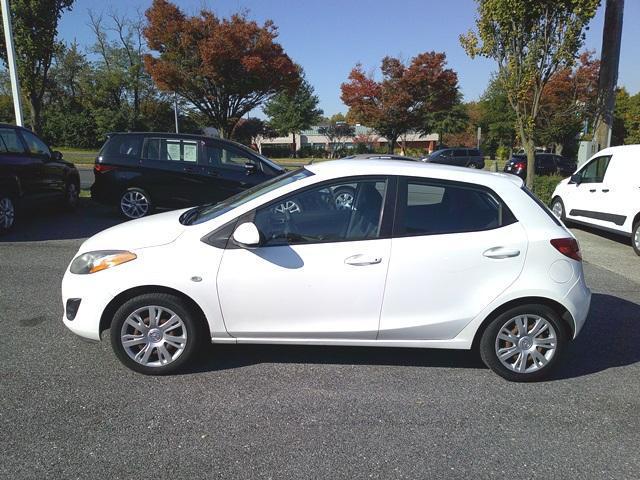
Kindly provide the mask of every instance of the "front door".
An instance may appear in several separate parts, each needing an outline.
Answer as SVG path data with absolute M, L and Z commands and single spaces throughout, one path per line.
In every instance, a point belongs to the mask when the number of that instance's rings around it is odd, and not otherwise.
M 217 286 L 226 328 L 230 334 L 242 340 L 263 339 L 281 339 L 316 340 L 320 339 L 375 340 L 377 333 L 386 275 L 390 258 L 389 227 L 382 217 L 389 181 L 384 178 L 362 178 L 346 181 L 332 182 L 290 194 L 255 211 L 254 221 L 263 239 L 262 245 L 256 249 L 226 248 L 218 273 Z M 348 187 L 355 193 L 354 204 L 344 204 L 336 193 Z
M 602 186 L 611 156 L 601 156 L 595 158 L 585 165 L 578 173 L 580 176 L 580 183 L 568 185 L 576 187 L 567 197 L 565 207 L 567 217 L 593 224 L 607 226 L 613 226 L 602 203 Z
M 501 201 L 491 192 L 482 188 L 462 183 L 403 178 L 400 182 L 398 192 L 398 211 L 395 222 L 392 244 L 392 259 L 388 274 L 380 324 L 379 340 L 438 340 L 454 338 L 468 323 L 517 279 L 523 267 L 527 246 L 526 232 Z

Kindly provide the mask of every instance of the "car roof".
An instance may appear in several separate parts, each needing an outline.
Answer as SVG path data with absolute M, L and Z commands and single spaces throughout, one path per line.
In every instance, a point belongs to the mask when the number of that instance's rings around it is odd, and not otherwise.
M 609 147 L 599 151 L 590 158 L 594 158 L 598 156 L 605 155 L 623 154 L 620 156 L 627 158 L 640 158 L 640 144 L 634 144 L 632 145 L 625 145 Z
M 446 165 L 421 162 L 390 162 L 386 160 L 346 159 L 325 161 L 312 164 L 305 167 L 314 174 L 329 178 L 334 178 L 344 176 L 371 175 L 396 175 L 428 178 L 464 182 L 489 186 L 499 185 L 507 182 L 521 187 L 523 183 L 522 179 L 514 175 Z
M 145 136 L 160 136 L 168 138 L 188 138 L 198 140 L 213 140 L 231 144 L 247 149 L 248 147 L 240 143 L 227 139 L 201 134 L 181 133 L 169 132 L 111 132 L 107 134 L 108 139 L 117 136 L 124 136 L 128 135 Z
M 344 159 L 389 159 L 398 160 L 419 161 L 415 158 L 406 156 L 391 154 L 377 154 L 373 153 L 371 154 L 357 154 L 344 157 Z

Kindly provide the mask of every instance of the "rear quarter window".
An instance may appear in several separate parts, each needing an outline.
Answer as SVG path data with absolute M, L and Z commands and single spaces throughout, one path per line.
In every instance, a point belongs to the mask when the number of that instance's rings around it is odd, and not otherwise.
M 127 159 L 136 159 L 140 158 L 142 143 L 142 137 L 137 135 L 115 135 L 108 139 L 100 153 L 100 156 L 110 159 L 120 158 Z

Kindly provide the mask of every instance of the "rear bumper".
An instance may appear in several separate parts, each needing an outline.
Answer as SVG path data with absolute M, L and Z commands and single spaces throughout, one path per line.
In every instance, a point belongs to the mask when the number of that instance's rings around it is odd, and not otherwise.
M 563 303 L 571 315 L 574 323 L 574 333 L 573 338 L 576 338 L 579 333 L 582 329 L 588 316 L 591 300 L 591 291 L 587 286 L 582 275 L 581 275 L 573 286 L 569 290 L 565 296 Z

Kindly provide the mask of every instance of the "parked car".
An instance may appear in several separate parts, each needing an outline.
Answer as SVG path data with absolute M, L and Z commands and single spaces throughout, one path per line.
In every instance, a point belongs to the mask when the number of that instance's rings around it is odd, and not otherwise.
M 79 172 L 72 163 L 64 161 L 61 153 L 50 149 L 36 134 L 25 128 L 7 124 L 0 124 L 0 233 L 5 232 L 12 228 L 19 212 L 58 202 L 66 208 L 73 209 L 77 205 L 80 189 Z
M 143 217 L 151 213 L 157 208 L 178 208 L 220 201 L 269 179 L 282 174 L 285 170 L 273 162 L 240 144 L 226 140 L 204 136 L 162 133 L 117 133 L 109 136 L 96 159 L 94 170 L 95 181 L 91 189 L 92 198 L 99 202 L 116 206 L 124 216 L 131 219 Z
M 342 160 L 311 165 L 270 180 L 215 205 L 164 213 L 113 227 L 88 239 L 80 248 L 63 277 L 64 325 L 80 336 L 99 341 L 102 332 L 108 328 L 116 356 L 129 368 L 147 374 L 171 373 L 193 358 L 200 342 L 346 345 L 470 349 L 477 345 L 484 362 L 502 377 L 518 381 L 536 380 L 549 373 L 570 340 L 580 332 L 589 309 L 590 291 L 585 285 L 578 243 L 569 231 L 514 177 L 413 162 L 388 162 L 361 160 Z M 355 202 L 350 208 L 338 208 L 333 194 L 346 185 L 355 189 Z M 290 202 L 304 206 L 313 197 L 313 208 L 292 212 L 280 208 Z
M 482 169 L 484 168 L 484 158 L 480 150 L 476 149 L 462 148 L 446 148 L 444 149 L 436 150 L 427 157 L 422 160 L 426 162 L 467 167 L 471 168 Z
M 535 171 L 536 175 L 551 175 L 558 174 L 568 176 L 574 172 L 576 167 L 576 163 L 559 155 L 547 153 L 535 153 Z M 527 158 L 525 154 L 515 154 L 505 165 L 503 172 L 515 174 L 526 180 L 527 168 Z
M 604 149 L 592 157 L 571 177 L 562 181 L 556 188 L 552 196 L 552 210 L 556 216 L 564 222 L 576 222 L 631 237 L 631 243 L 636 253 L 640 256 L 640 145 L 627 145 Z

